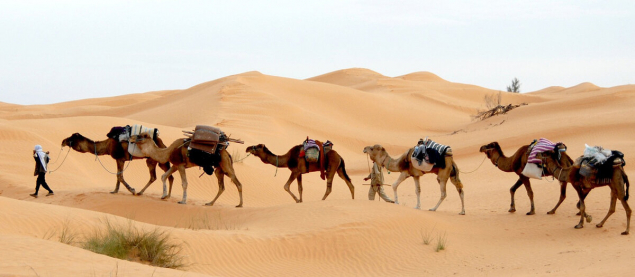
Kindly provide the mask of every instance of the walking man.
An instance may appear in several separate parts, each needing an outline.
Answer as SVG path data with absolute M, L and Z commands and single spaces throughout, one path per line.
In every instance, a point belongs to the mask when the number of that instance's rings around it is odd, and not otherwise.
M 382 168 L 378 166 L 374 161 L 372 170 L 368 177 L 364 178 L 364 182 L 365 181 L 371 180 L 371 186 L 368 195 L 369 200 L 374 200 L 377 193 L 380 197 L 387 202 L 394 203 L 394 201 L 389 198 L 385 193 L 382 186 L 384 181 L 383 175 Z
M 42 185 L 44 189 L 48 190 L 48 194 L 46 196 L 54 195 L 54 192 L 50 189 L 45 180 L 45 175 L 47 171 L 47 165 L 49 161 L 48 151 L 45 153 L 40 145 L 36 145 L 33 151 L 35 162 L 35 167 L 34 176 L 38 176 L 36 183 L 35 193 L 29 195 L 36 198 L 37 198 L 40 185 Z

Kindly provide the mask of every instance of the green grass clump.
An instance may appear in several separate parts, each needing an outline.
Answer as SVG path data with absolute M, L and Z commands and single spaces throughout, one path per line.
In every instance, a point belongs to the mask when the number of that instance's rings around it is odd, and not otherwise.
M 172 268 L 179 268 L 184 267 L 180 253 L 182 246 L 178 244 L 171 243 L 169 233 L 156 229 L 149 231 L 140 230 L 130 223 L 127 226 L 115 225 L 106 220 L 105 225 L 105 229 L 98 229 L 86 238 L 83 244 L 83 248 L 91 251 L 97 253 L 120 259 L 135 261 L 148 264 L 159 267 Z
M 437 244 L 435 250 L 437 252 L 442 251 L 440 250 L 445 250 L 447 242 L 447 234 L 445 233 L 441 234 L 439 234 L 437 240 Z

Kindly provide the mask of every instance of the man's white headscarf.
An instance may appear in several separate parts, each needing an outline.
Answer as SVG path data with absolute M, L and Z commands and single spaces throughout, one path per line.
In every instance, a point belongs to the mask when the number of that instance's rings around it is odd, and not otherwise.
M 46 171 L 47 169 L 46 157 L 47 155 L 42 149 L 41 145 L 36 145 L 34 149 L 35 151 L 34 157 L 39 158 L 41 164 L 44 170 Z

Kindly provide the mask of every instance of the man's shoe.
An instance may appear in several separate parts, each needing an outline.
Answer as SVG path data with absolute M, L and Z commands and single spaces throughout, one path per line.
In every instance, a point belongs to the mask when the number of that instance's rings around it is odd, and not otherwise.
M 35 198 L 39 197 L 38 196 L 38 194 L 34 193 L 32 194 L 28 194 L 31 196 Z
M 45 195 L 47 196 L 53 196 L 54 194 L 54 192 L 49 192 L 49 193 Z

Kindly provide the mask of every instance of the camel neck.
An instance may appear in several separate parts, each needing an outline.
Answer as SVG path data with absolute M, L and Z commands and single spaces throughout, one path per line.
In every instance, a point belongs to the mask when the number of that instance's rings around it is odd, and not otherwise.
M 398 166 L 398 161 L 393 159 L 387 152 L 386 155 L 386 156 L 380 164 L 384 167 L 389 171 L 394 172 L 399 172 L 400 170 Z
M 493 152 L 490 158 L 491 162 L 501 170 L 506 172 L 510 172 L 513 171 L 511 160 L 511 159 L 505 156 L 502 151 L 497 151 Z
M 553 177 L 562 182 L 564 182 L 568 181 L 568 177 L 571 169 L 571 167 L 567 168 L 564 168 L 557 165 L 555 165 L 554 168 L 555 169 L 551 171 Z
M 95 141 L 85 138 L 86 139 L 82 141 L 77 144 L 77 147 L 73 147 L 73 149 L 79 152 L 84 153 L 90 153 L 96 155 L 105 155 L 110 154 L 108 150 L 108 148 L 109 140 L 99 141 Z
M 273 165 L 277 167 L 287 167 L 289 158 L 289 154 L 287 153 L 286 155 L 282 156 L 276 155 L 272 153 L 264 153 L 265 156 L 260 158 L 264 163 L 268 163 Z

